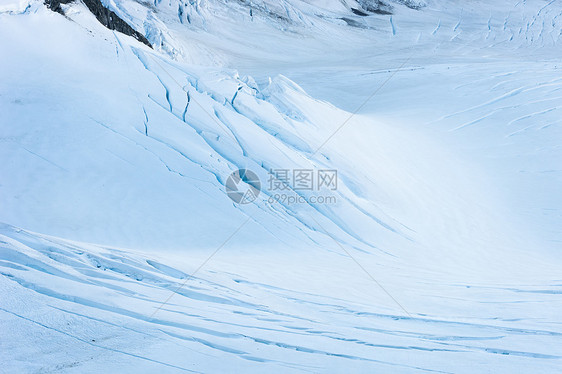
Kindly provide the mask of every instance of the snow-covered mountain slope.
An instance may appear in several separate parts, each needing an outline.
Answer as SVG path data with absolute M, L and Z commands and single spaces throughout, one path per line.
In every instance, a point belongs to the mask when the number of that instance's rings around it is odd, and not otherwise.
M 392 14 L 369 14 L 365 2 L 325 0 L 144 2 L 117 0 L 103 3 L 152 42 L 152 49 L 127 36 L 104 28 L 81 2 L 63 5 L 65 16 L 52 12 L 38 1 L 9 1 L 0 6 L 0 222 L 1 352 L 4 372 L 115 372 L 379 372 L 554 372 L 562 366 L 560 304 L 562 182 L 560 45 L 562 5 L 555 1 L 468 1 L 384 2 Z M 337 169 L 338 189 L 328 192 L 336 204 L 271 202 L 274 192 L 267 187 L 270 169 Z M 237 205 L 225 194 L 227 176 L 241 167 L 257 173 L 264 187 L 253 204 Z M 291 191 L 309 200 L 313 192 Z
M 204 259 L 196 255 L 145 254 L 71 242 L 2 226 L 2 302 L 0 313 L 3 328 L 2 341 L 5 371 L 117 372 L 262 372 L 429 372 L 468 373 L 488 370 L 530 372 L 555 372 L 560 365 L 559 281 L 546 282 L 545 275 L 528 271 L 513 275 L 503 273 L 499 283 L 476 280 L 458 283 L 412 267 L 401 277 L 403 260 L 381 266 L 377 258 L 361 256 L 361 263 L 372 271 L 411 313 L 411 318 L 392 303 L 385 294 L 364 276 L 357 276 L 357 265 L 344 256 L 320 250 L 299 252 L 297 265 L 293 256 L 265 249 L 259 254 L 225 248 L 196 278 L 187 278 Z M 155 315 L 155 311 L 170 295 L 171 290 L 178 291 Z M 521 282 L 521 274 L 534 282 Z

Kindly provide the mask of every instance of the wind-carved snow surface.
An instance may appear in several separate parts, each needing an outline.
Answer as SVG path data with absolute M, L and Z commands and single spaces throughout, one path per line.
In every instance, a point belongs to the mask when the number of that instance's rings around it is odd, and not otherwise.
M 562 107 L 559 53 L 562 9 L 557 2 L 533 1 L 495 3 L 428 0 L 423 8 L 393 2 L 391 15 L 354 15 L 355 1 L 239 1 L 139 2 L 118 0 L 104 4 L 148 37 L 156 50 L 102 27 L 81 3 L 66 5 L 66 18 L 45 8 L 40 2 L 10 2 L 0 7 L 0 113 L 0 302 L 2 369 L 8 372 L 54 371 L 59 372 L 304 372 L 558 372 L 562 364 L 560 317 L 561 169 L 562 161 L 560 111 Z M 269 169 L 338 169 L 337 204 L 280 204 L 267 201 L 272 192 L 264 188 L 255 203 L 237 206 L 226 195 L 224 185 L 229 174 L 241 167 L 253 170 L 267 187 Z M 208 262 L 204 261 L 218 248 L 222 249 Z

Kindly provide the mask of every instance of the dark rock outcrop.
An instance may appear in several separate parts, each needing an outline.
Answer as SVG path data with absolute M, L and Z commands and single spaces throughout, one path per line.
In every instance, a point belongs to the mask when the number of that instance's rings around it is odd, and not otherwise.
M 49 8 L 54 11 L 64 15 L 64 12 L 61 7 L 60 4 L 67 4 L 75 0 L 45 0 L 44 2 L 47 6 Z
M 425 1 L 421 0 L 356 0 L 362 9 L 351 9 L 354 14 L 363 16 L 364 15 L 369 15 L 365 12 L 378 14 L 389 15 L 393 13 L 393 5 L 390 3 L 396 3 L 401 4 L 409 8 L 413 9 L 418 10 L 422 8 L 426 5 Z
M 392 14 L 393 8 L 391 5 L 381 0 L 358 0 L 359 5 L 366 11 L 377 14 Z
M 150 47 L 152 47 L 144 35 L 135 30 L 115 13 L 104 6 L 100 0 L 82 0 L 84 3 L 101 24 L 110 29 L 115 30 L 124 34 L 131 36 Z M 52 10 L 64 15 L 64 12 L 60 4 L 67 4 L 75 0 L 44 0 L 46 5 Z
M 356 15 L 363 16 L 368 16 L 369 14 L 365 12 L 355 8 L 351 8 L 352 12 Z

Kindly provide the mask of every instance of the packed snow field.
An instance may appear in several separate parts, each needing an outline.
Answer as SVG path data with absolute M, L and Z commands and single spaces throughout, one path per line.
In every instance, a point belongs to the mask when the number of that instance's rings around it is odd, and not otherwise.
M 0 373 L 45 372 L 344 373 L 478 373 L 485 372 L 558 373 L 562 367 L 562 2 L 541 0 L 466 1 L 242 0 L 163 1 L 107 0 L 102 3 L 148 39 L 151 48 L 126 35 L 104 28 L 82 2 L 62 4 L 63 16 L 36 0 L 1 0 L 0 15 Z M 328 191 L 336 203 L 313 203 L 314 191 L 290 190 L 308 203 L 272 202 L 275 192 L 267 188 L 271 169 L 337 170 L 337 189 Z M 251 204 L 235 204 L 224 191 L 229 174 L 242 167 L 257 174 L 264 188 Z

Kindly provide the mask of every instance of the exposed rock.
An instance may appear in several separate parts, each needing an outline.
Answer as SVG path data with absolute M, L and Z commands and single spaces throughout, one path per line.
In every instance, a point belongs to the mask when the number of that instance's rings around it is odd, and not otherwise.
M 131 36 L 150 47 L 153 47 L 151 45 L 144 35 L 135 30 L 115 13 L 104 6 L 100 0 L 82 0 L 87 7 L 98 20 L 102 24 L 109 29 L 118 31 L 127 35 Z M 52 10 L 64 15 L 64 12 L 60 4 L 67 4 L 75 0 L 44 0 L 45 4 Z
M 368 16 L 369 14 L 361 10 L 355 8 L 351 8 L 352 12 L 357 15 L 362 16 Z
M 388 2 L 398 3 L 410 8 L 418 10 L 426 6 L 427 4 L 425 0 L 388 0 L 389 2 L 385 0 L 357 0 L 358 3 L 365 12 L 359 9 L 351 8 L 352 12 L 358 15 L 364 15 L 360 13 L 368 12 L 372 13 L 381 14 L 386 14 L 388 15 L 393 13 L 393 6 Z
M 425 0 L 394 0 L 394 1 L 402 4 L 412 9 L 414 9 L 418 10 L 426 6 L 427 6 L 427 4 Z
M 392 14 L 393 7 L 389 4 L 380 0 L 358 0 L 358 2 L 365 11 L 378 14 Z
M 64 12 L 61 7 L 60 4 L 67 4 L 73 1 L 74 0 L 45 0 L 44 2 L 50 9 L 63 15 L 64 15 Z

